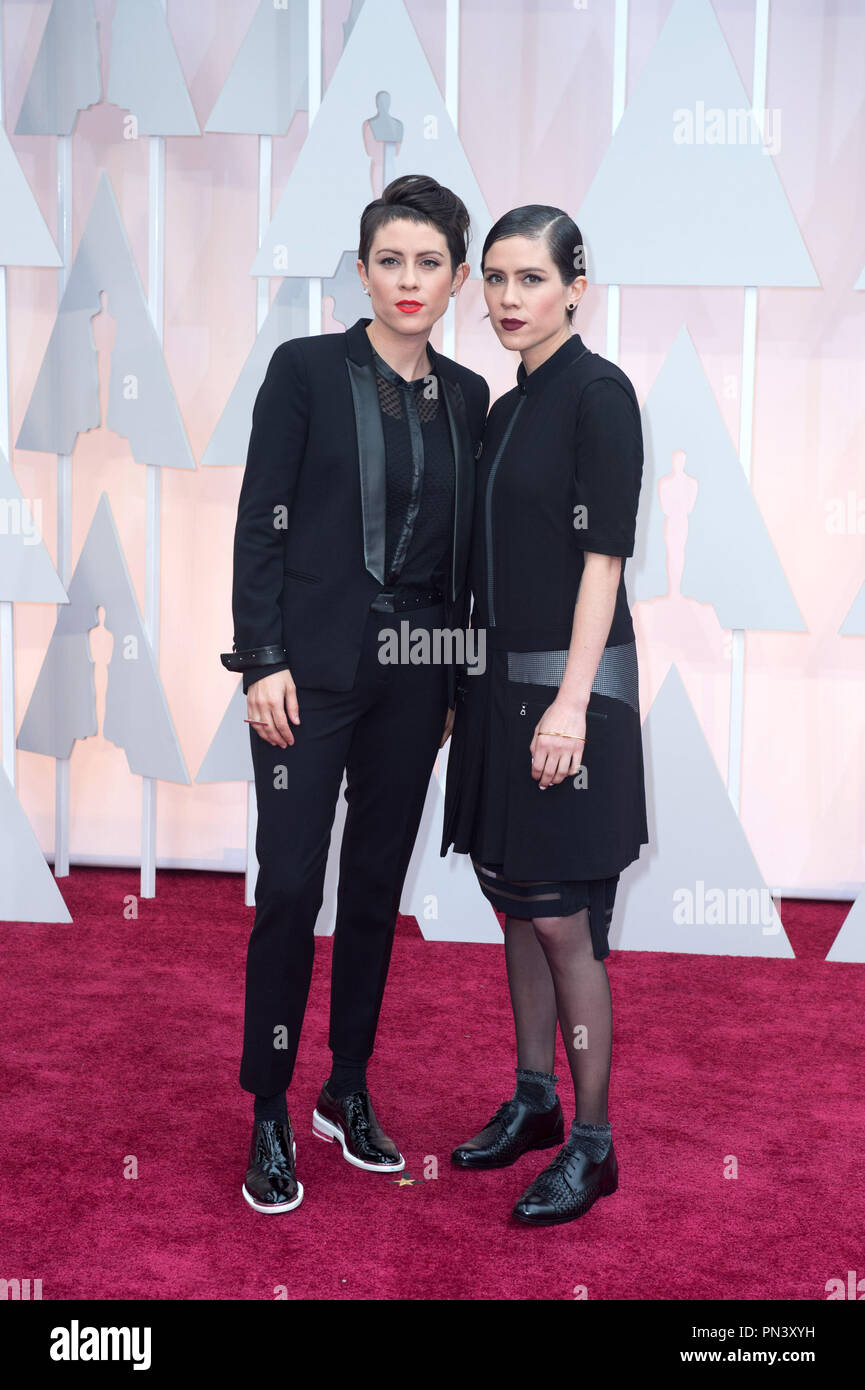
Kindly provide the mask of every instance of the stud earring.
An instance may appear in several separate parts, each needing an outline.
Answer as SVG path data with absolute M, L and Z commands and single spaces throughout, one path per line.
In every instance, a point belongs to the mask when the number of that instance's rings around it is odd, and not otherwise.
M 363 292 L 368 295 L 370 292 L 368 287 L 364 285 L 363 290 Z
M 576 307 L 575 304 L 568 304 L 567 307 L 568 310 L 572 310 Z

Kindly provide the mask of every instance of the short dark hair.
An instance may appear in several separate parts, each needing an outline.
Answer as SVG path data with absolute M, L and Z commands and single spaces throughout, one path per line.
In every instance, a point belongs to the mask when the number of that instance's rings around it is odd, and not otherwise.
M 531 204 L 519 207 L 506 213 L 493 225 L 484 242 L 481 259 L 482 270 L 489 248 L 499 240 L 516 235 L 543 239 L 564 284 L 569 285 L 580 274 L 585 274 L 585 250 L 581 233 L 577 225 L 569 215 L 557 206 Z M 576 309 L 566 311 L 570 324 Z
M 465 261 L 470 233 L 470 218 L 464 203 L 452 190 L 441 185 L 432 177 L 420 175 L 403 175 L 388 184 L 381 196 L 368 204 L 361 215 L 358 257 L 367 268 L 370 248 L 376 232 L 380 227 L 393 220 L 403 218 L 417 222 L 427 222 L 436 227 L 445 237 L 453 269 Z

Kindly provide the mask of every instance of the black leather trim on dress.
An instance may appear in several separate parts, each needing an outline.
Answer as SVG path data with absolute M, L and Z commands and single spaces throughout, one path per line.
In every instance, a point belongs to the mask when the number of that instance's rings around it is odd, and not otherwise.
M 458 593 L 457 576 L 466 574 L 471 535 L 475 480 L 472 442 L 462 390 L 459 385 L 439 376 L 442 383 L 455 466 L 455 492 L 449 592 L 450 601 L 455 602 Z

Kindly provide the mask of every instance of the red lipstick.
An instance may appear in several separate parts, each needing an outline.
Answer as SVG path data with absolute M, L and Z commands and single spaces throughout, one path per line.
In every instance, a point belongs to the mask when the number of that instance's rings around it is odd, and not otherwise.
M 524 320 L 506 318 L 499 321 L 503 329 L 507 331 L 515 331 L 524 326 Z
M 423 306 L 419 301 L 411 300 L 402 300 L 397 302 L 396 306 L 406 313 L 412 313 L 417 312 Z

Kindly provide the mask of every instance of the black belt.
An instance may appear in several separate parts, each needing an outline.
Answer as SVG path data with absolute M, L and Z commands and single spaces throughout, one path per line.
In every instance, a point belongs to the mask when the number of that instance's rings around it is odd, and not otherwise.
M 444 593 L 439 589 L 426 589 L 410 586 L 402 586 L 397 588 L 381 591 L 371 603 L 370 609 L 375 612 L 399 612 L 431 606 L 444 600 Z

